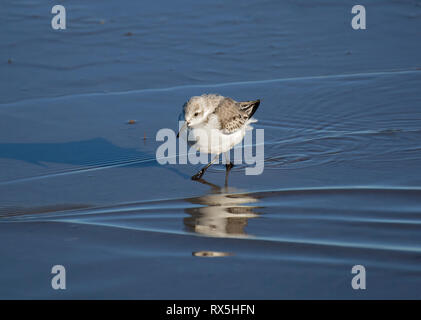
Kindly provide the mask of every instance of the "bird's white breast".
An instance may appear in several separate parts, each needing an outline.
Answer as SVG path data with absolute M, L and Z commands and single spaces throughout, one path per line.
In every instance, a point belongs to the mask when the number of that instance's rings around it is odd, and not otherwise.
M 242 141 L 245 135 L 246 131 L 252 129 L 248 123 L 255 122 L 250 119 L 243 127 L 236 131 L 230 134 L 224 134 L 222 130 L 219 130 L 219 124 L 218 119 L 216 115 L 210 115 L 209 120 L 201 125 L 191 128 L 189 136 L 189 140 L 194 140 L 196 143 L 192 146 L 201 152 L 215 154 L 219 154 L 228 151 L 236 145 Z

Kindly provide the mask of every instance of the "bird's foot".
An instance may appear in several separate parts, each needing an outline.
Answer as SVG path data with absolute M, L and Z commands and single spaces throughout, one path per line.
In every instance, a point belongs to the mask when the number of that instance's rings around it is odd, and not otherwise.
M 231 170 L 234 166 L 235 165 L 231 162 L 228 164 L 226 164 L 226 169 L 227 171 Z
M 201 178 L 203 175 L 205 171 L 203 169 L 201 170 L 190 178 L 193 180 L 197 180 L 201 179 Z

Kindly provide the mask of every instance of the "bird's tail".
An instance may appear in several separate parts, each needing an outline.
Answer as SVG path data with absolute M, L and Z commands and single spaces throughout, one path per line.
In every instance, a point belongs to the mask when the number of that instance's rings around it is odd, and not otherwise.
M 258 99 L 259 100 L 250 101 L 240 102 L 240 109 L 245 112 L 247 113 L 249 119 L 252 117 L 257 110 L 260 104 L 260 100 Z

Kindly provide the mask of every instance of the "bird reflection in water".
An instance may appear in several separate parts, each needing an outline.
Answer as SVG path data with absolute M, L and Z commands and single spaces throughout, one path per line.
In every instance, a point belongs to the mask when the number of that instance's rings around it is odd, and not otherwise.
M 201 206 L 190 208 L 186 208 L 185 212 L 191 216 L 184 219 L 184 224 L 189 231 L 208 236 L 223 237 L 246 237 L 248 236 L 245 230 L 249 219 L 258 217 L 260 214 L 254 211 L 258 207 L 252 204 L 258 202 L 258 199 L 247 194 L 239 194 L 239 190 L 228 186 L 226 181 L 224 187 L 220 187 L 214 184 L 210 183 L 203 179 L 196 180 L 203 184 L 209 185 L 211 189 L 209 193 L 202 196 L 188 199 L 190 203 Z

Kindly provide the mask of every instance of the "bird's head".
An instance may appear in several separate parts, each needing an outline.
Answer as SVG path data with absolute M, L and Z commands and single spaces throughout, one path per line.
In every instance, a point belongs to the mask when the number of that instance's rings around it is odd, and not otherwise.
M 185 119 L 189 127 L 193 127 L 203 122 L 207 118 L 208 114 L 205 108 L 205 104 L 202 98 L 203 97 L 192 97 L 189 101 L 185 103 L 184 108 Z
M 185 129 L 189 127 L 193 127 L 205 121 L 211 111 L 206 108 L 206 104 L 202 97 L 196 96 L 191 98 L 184 104 L 183 109 L 184 118 L 185 122 L 177 136 L 178 139 L 180 133 Z

